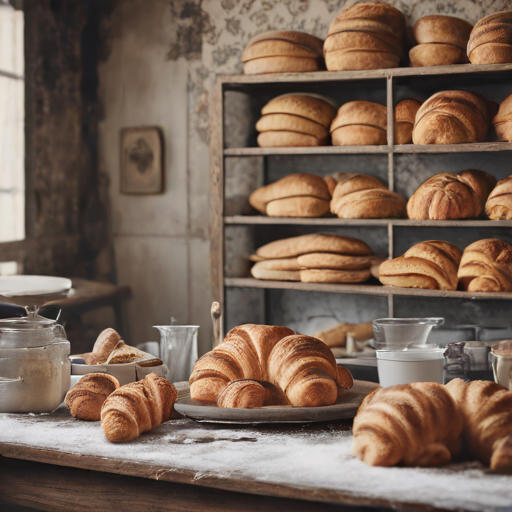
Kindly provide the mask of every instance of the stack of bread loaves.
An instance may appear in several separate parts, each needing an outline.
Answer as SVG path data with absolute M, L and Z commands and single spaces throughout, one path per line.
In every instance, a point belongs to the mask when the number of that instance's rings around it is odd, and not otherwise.
M 494 118 L 492 122 L 498 140 L 505 141 L 512 141 L 512 93 L 501 103 L 498 112 Z
M 316 37 L 299 31 L 271 31 L 257 35 L 250 40 L 242 54 L 242 61 L 244 65 L 244 74 L 250 74 L 317 71 L 324 69 L 323 54 L 323 41 Z
M 415 67 L 456 64 L 469 62 L 466 53 L 466 49 L 471 31 L 473 27 L 465 21 L 455 17 L 439 15 L 430 15 L 422 18 L 417 21 L 413 28 L 414 37 L 418 45 L 413 47 L 409 53 L 411 65 Z
M 483 64 L 512 63 L 512 11 L 503 11 L 487 16 L 478 21 L 471 32 L 467 48 L 468 56 L 472 64 Z
M 485 206 L 485 211 L 489 218 L 495 220 L 512 220 L 512 175 L 499 181 L 489 196 Z
M 394 141 L 395 144 L 408 144 L 412 142 L 412 134 L 416 115 L 422 103 L 421 101 L 413 99 L 407 99 L 398 103 L 395 107 Z
M 331 100 L 317 95 L 305 93 L 297 94 L 293 93 L 280 96 L 273 99 L 262 108 L 262 116 L 256 124 L 256 128 L 259 133 L 257 141 L 260 147 L 307 146 L 319 146 L 327 144 L 329 135 L 329 128 L 336 114 L 336 108 Z
M 473 243 L 464 250 L 458 271 L 458 275 L 463 289 L 475 292 L 512 292 L 512 245 L 497 239 L 484 239 Z
M 252 259 L 258 262 L 251 268 L 251 274 L 257 279 L 298 281 L 307 282 L 340 283 L 360 283 L 369 279 L 373 253 L 368 245 L 360 240 L 342 236 L 323 234 L 311 234 L 275 241 L 260 247 Z
M 433 95 L 423 103 L 417 112 L 413 132 L 413 143 L 418 144 L 450 144 L 479 142 L 483 141 L 495 112 L 497 105 L 476 93 L 465 91 L 442 91 Z
M 405 19 L 403 14 L 394 7 L 382 3 L 360 3 L 340 12 L 330 26 L 327 37 L 324 43 L 324 52 L 327 69 L 331 71 L 348 70 L 380 69 L 397 67 L 404 56 L 403 44 L 405 29 Z
M 332 123 L 330 128 L 333 145 L 382 145 L 387 143 L 387 111 L 385 106 L 378 103 L 367 101 L 352 101 L 342 105 Z
M 441 220 L 471 218 L 480 217 L 487 199 L 496 182 L 494 177 L 482 171 L 476 170 L 466 170 L 456 174 L 442 173 L 429 178 L 420 186 L 409 200 L 407 206 L 407 212 L 410 219 L 420 219 Z
M 385 261 L 381 264 L 379 278 L 383 285 L 387 285 L 408 288 L 416 288 L 442 290 L 449 290 L 453 291 L 457 289 L 458 281 L 457 273 L 462 254 L 456 246 L 448 242 L 432 240 L 415 244 L 400 257 Z
M 336 176 L 337 183 L 334 190 L 331 205 L 331 212 L 341 218 L 401 218 L 406 216 L 406 203 L 404 199 L 396 193 L 392 192 L 378 179 L 372 176 L 359 174 L 338 173 Z
M 293 174 L 285 177 L 269 185 L 261 187 L 251 194 L 249 198 L 250 204 L 261 213 L 270 216 L 295 217 L 320 217 L 329 211 L 331 196 L 326 180 L 318 176 L 309 174 Z

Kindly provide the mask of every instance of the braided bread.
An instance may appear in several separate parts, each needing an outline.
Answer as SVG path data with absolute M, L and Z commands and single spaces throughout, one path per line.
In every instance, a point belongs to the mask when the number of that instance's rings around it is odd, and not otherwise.
M 108 440 L 112 442 L 125 442 L 134 439 L 144 432 L 154 429 L 162 423 L 169 420 L 172 408 L 177 398 L 177 391 L 171 382 L 154 374 L 149 374 L 143 380 L 120 387 L 109 396 L 103 405 L 101 412 L 101 425 Z
M 246 381 L 266 381 L 276 386 L 282 391 L 293 406 L 317 406 L 334 404 L 338 396 L 338 384 L 348 389 L 351 385 L 344 375 L 339 375 L 335 359 L 329 348 L 321 341 L 311 336 L 297 335 L 291 330 L 285 327 L 248 324 L 233 328 L 221 344 L 198 360 L 190 378 L 190 392 L 193 399 L 218 402 L 222 395 L 221 403 L 251 403 L 252 398 L 237 398 L 236 393 L 253 393 L 261 397 L 262 391 L 254 384 Z M 233 381 L 244 381 L 244 384 L 234 384 L 228 393 L 227 388 Z
M 447 384 L 446 388 L 455 400 L 464 418 L 463 437 L 466 446 L 471 456 L 475 457 L 485 464 L 489 464 L 492 470 L 501 473 L 512 474 L 512 392 L 505 388 L 491 381 L 481 381 L 465 382 L 460 379 L 454 379 Z
M 393 466 L 400 463 L 406 466 L 438 466 L 449 463 L 454 455 L 460 450 L 460 435 L 462 428 L 462 417 L 453 399 L 444 386 L 436 383 L 420 382 L 411 384 L 394 386 L 389 388 L 379 388 L 366 397 L 359 409 L 353 425 L 354 440 L 353 445 L 353 453 L 366 463 L 375 466 Z

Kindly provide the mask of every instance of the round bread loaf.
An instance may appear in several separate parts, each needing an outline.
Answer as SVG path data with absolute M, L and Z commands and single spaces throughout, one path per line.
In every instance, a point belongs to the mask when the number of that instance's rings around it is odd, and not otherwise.
M 385 129 L 372 126 L 362 125 L 348 125 L 335 129 L 331 134 L 332 142 L 333 146 L 341 145 L 383 145 L 387 143 L 387 133 Z
M 387 110 L 385 106 L 381 104 L 369 101 L 358 100 L 345 103 L 339 109 L 336 116 L 332 122 L 331 127 L 331 132 L 342 126 L 353 125 L 367 125 L 386 129 L 387 123 Z
M 320 39 L 312 35 L 298 31 L 290 31 L 286 30 L 284 31 L 270 31 L 258 34 L 251 39 L 247 44 L 246 49 L 251 48 L 252 46 L 265 41 L 280 41 L 292 44 L 296 47 L 306 49 L 314 53 L 316 57 L 323 58 L 323 40 Z
M 450 44 L 432 43 L 425 43 L 412 47 L 409 53 L 410 62 L 413 67 L 419 67 L 445 65 L 464 63 L 468 62 L 466 51 L 456 46 Z
M 259 132 L 274 131 L 288 131 L 301 133 L 313 136 L 320 140 L 326 139 L 329 135 L 329 131 L 328 128 L 312 120 L 299 116 L 291 114 L 269 114 L 261 117 L 256 124 L 256 128 Z
M 472 64 L 484 64 L 507 63 L 512 62 L 512 11 L 504 11 L 487 16 L 478 21 L 471 32 L 467 48 L 468 56 Z
M 271 270 L 299 270 L 303 267 L 299 264 L 298 257 L 292 258 L 268 259 L 261 260 L 257 263 L 259 263 L 258 268 L 262 269 Z
M 406 201 L 399 195 L 386 189 L 368 189 L 349 194 L 332 201 L 330 210 L 340 218 L 401 218 L 406 217 Z
M 316 59 L 320 57 L 314 50 L 305 46 L 282 40 L 270 39 L 272 40 L 263 40 L 247 46 L 242 54 L 241 59 L 244 63 L 251 60 L 269 57 L 294 57 Z
M 300 271 L 301 282 L 310 283 L 359 283 L 367 281 L 372 276 L 369 268 L 361 270 L 343 270 L 321 269 L 305 269 Z
M 325 62 L 326 66 L 329 71 L 360 70 L 383 69 L 394 68 L 399 67 L 400 57 L 394 53 L 365 50 L 344 49 L 332 51 L 325 53 Z
M 301 255 L 297 258 L 297 262 L 300 268 L 313 269 L 353 270 L 358 270 L 370 268 L 372 261 L 372 257 L 368 256 L 355 256 L 327 253 L 311 253 L 307 254 Z M 269 260 L 273 262 L 277 260 Z
M 313 71 L 319 71 L 324 69 L 322 62 L 317 59 L 303 57 L 289 56 L 268 56 L 270 57 L 257 58 L 244 63 L 244 74 L 252 75 L 255 74 L 278 73 L 306 72 Z
M 266 131 L 259 134 L 257 138 L 257 142 L 260 147 L 313 147 L 326 145 L 328 139 L 320 139 L 312 135 L 291 131 L 286 131 L 282 130 L 280 131 Z
M 251 269 L 251 275 L 256 279 L 268 280 L 289 281 L 300 281 L 300 270 L 271 270 L 266 268 L 261 264 L 265 263 L 264 261 L 255 263 Z
M 320 217 L 329 212 L 330 205 L 330 201 L 310 196 L 298 196 L 296 197 L 290 197 L 269 201 L 266 206 L 266 214 L 271 217 L 288 217 L 303 218 Z
M 473 26 L 464 20 L 455 17 L 442 15 L 430 15 L 419 19 L 413 26 L 413 34 L 418 44 L 435 43 L 443 43 L 456 46 L 466 52 L 468 42 Z
M 342 50 L 346 51 L 351 50 L 366 50 L 378 52 L 385 52 L 395 54 L 400 58 L 403 58 L 404 54 L 403 46 L 399 43 L 395 37 L 385 33 L 379 32 L 375 33 L 360 31 L 346 31 L 333 34 L 326 39 L 324 45 L 324 50 L 325 54 Z

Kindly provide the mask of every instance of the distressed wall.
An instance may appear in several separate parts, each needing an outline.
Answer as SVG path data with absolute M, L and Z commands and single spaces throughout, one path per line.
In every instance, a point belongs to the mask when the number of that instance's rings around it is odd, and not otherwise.
M 217 74 L 241 72 L 240 55 L 247 41 L 258 32 L 274 29 L 298 29 L 323 37 L 339 9 L 357 2 L 337 0 L 118 0 L 108 3 L 101 20 L 101 57 L 98 65 L 100 106 L 99 141 L 100 171 L 108 180 L 118 282 L 132 285 L 134 296 L 130 304 L 131 339 L 138 343 L 157 337 L 151 325 L 167 322 L 172 314 L 182 323 L 200 323 L 200 352 L 208 351 L 211 341 L 209 313 L 210 297 L 208 277 L 209 169 L 208 146 L 208 111 L 209 91 Z M 125 126 L 159 125 L 165 134 L 165 191 L 162 195 L 135 197 L 119 193 L 119 130 Z M 487 14 L 510 8 L 510 0 L 464 0 L 440 2 L 434 0 L 388 1 L 401 9 L 412 23 L 425 14 L 446 14 L 459 16 L 473 23 Z

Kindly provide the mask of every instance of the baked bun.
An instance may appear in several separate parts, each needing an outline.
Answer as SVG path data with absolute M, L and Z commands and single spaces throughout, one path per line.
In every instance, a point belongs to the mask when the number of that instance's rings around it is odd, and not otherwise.
M 512 93 L 501 103 L 497 114 L 493 119 L 492 123 L 497 136 L 497 139 L 501 141 L 512 141 Z
M 299 31 L 270 31 L 255 36 L 250 40 L 242 54 L 242 61 L 244 65 L 244 74 L 250 74 L 316 71 L 324 69 L 323 50 L 323 41 L 316 37 Z
M 285 177 L 269 185 L 261 187 L 251 194 L 248 202 L 261 213 L 271 216 L 296 217 L 319 217 L 328 212 L 331 198 L 326 180 L 318 176 L 309 174 L 294 174 Z
M 387 285 L 408 288 L 415 288 L 445 290 L 456 291 L 458 282 L 457 272 L 461 258 L 461 251 L 454 245 L 448 242 L 431 240 L 414 245 L 400 257 L 385 261 L 380 265 L 379 278 L 382 284 Z
M 471 32 L 467 48 L 468 56 L 472 64 L 487 64 L 512 63 L 512 11 L 504 11 L 487 16 L 478 21 Z
M 338 173 L 338 183 L 335 189 L 331 203 L 331 212 L 341 218 L 400 218 L 406 216 L 406 202 L 401 196 L 388 190 L 378 179 L 372 176 L 357 174 L 348 174 Z
M 485 212 L 490 219 L 497 220 L 512 220 L 512 176 L 510 176 L 499 181 L 488 197 L 485 207 Z
M 497 239 L 484 239 L 473 243 L 464 250 L 460 264 L 458 275 L 462 287 L 466 290 L 474 292 L 512 292 L 512 246 L 505 242 Z
M 280 96 L 275 98 L 265 105 L 262 110 L 262 116 L 256 124 L 256 128 L 259 133 L 257 141 L 260 147 L 286 147 L 319 146 L 327 144 L 329 135 L 329 130 L 332 120 L 337 113 L 331 101 L 317 95 L 292 93 Z
M 395 107 L 394 142 L 396 144 L 408 144 L 412 142 L 412 134 L 415 121 L 415 117 L 422 103 L 421 101 L 413 99 L 407 99 L 398 103 Z
M 405 28 L 405 18 L 399 10 L 389 5 L 376 3 L 360 3 L 340 12 L 330 26 L 327 37 L 324 43 L 324 52 L 327 69 L 331 71 L 390 68 L 398 66 L 404 55 L 403 43 Z
M 104 364 L 121 340 L 121 336 L 112 328 L 108 328 L 100 333 L 93 347 L 92 353 L 93 359 L 90 364 Z
M 472 218 L 476 218 L 480 216 L 484 208 L 485 202 L 496 182 L 494 177 L 482 171 L 476 170 L 466 170 L 456 174 L 442 173 L 429 178 L 420 186 L 409 200 L 407 206 L 407 212 L 410 219 L 419 219 L 442 220 Z
M 414 46 L 409 52 L 409 58 L 412 67 L 420 67 L 446 65 L 467 63 L 468 59 L 465 50 L 453 45 L 438 43 L 427 43 Z
M 423 103 L 417 112 L 413 132 L 413 143 L 418 144 L 450 144 L 479 142 L 483 141 L 490 125 L 490 102 L 476 93 L 465 91 L 443 91 L 435 94 Z
M 336 116 L 332 122 L 330 129 L 333 145 L 381 145 L 387 143 L 387 111 L 385 106 L 374 102 L 366 101 L 352 101 L 341 106 Z

